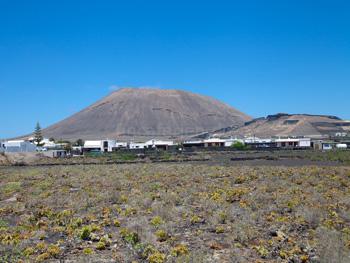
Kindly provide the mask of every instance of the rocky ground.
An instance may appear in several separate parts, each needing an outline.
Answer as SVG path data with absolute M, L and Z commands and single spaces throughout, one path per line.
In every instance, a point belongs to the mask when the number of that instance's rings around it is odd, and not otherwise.
M 5 165 L 27 164 L 32 164 L 37 162 L 43 159 L 44 157 L 42 154 L 34 152 L 29 152 L 31 153 L 0 153 L 0 165 L 4 166 Z
M 299 167 L 265 166 L 238 166 L 185 163 L 140 163 L 115 165 L 89 165 L 30 167 L 0 167 L 0 262 L 60 262 L 161 262 L 342 262 L 350 262 L 350 166 L 307 166 Z

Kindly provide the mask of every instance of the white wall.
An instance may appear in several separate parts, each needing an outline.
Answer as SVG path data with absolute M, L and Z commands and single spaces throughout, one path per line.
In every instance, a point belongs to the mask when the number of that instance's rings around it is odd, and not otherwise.
M 130 149 L 142 149 L 146 148 L 146 144 L 144 143 L 130 143 L 129 146 Z
M 299 143 L 299 147 L 311 147 L 311 140 L 300 140 Z
M 4 143 L 5 145 L 5 152 L 36 152 L 36 145 L 32 143 L 25 141 L 9 141 Z

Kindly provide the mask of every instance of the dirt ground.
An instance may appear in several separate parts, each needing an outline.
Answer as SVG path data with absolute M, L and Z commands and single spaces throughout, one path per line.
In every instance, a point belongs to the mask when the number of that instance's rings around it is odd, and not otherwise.
M 24 153 L 4 153 L 0 154 L 0 165 L 19 165 L 32 164 L 37 162 L 48 157 L 44 157 L 43 154 L 38 153 L 34 152 L 26 153 L 22 152 Z
M 169 163 L 140 163 L 120 164 L 37 166 L 14 166 L 0 167 L 0 262 L 149 262 L 153 263 L 170 262 L 324 262 L 350 262 L 350 166 L 341 165 L 325 166 L 308 165 L 288 167 L 272 165 L 229 165 L 195 162 Z M 229 157 L 226 162 L 238 164 Z

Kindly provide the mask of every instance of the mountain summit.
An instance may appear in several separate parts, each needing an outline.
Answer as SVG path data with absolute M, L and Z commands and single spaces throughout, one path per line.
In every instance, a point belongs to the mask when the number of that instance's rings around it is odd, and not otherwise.
M 44 137 L 53 137 L 57 139 L 65 139 L 72 140 L 80 138 L 87 139 L 111 138 L 140 140 L 154 137 L 165 138 L 182 138 L 206 132 L 210 132 L 227 127 L 238 127 L 251 120 L 249 116 L 219 101 L 209 97 L 178 90 L 145 89 L 131 88 L 125 88 L 114 92 L 99 101 L 66 119 L 43 130 Z

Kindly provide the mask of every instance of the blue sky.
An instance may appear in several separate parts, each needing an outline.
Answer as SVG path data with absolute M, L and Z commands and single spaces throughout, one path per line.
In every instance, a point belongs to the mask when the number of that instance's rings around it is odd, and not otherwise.
M 280 1 L 181 1 L 116 1 L 34 1 L 0 0 L 0 94 L 1 100 L 0 121 L 0 138 L 15 136 L 31 132 L 37 120 L 45 127 L 73 114 L 111 92 L 114 86 L 148 86 L 166 89 L 181 89 L 215 97 L 255 117 L 281 112 L 296 113 L 331 114 L 350 119 L 350 1 L 312 1 L 306 0 Z

